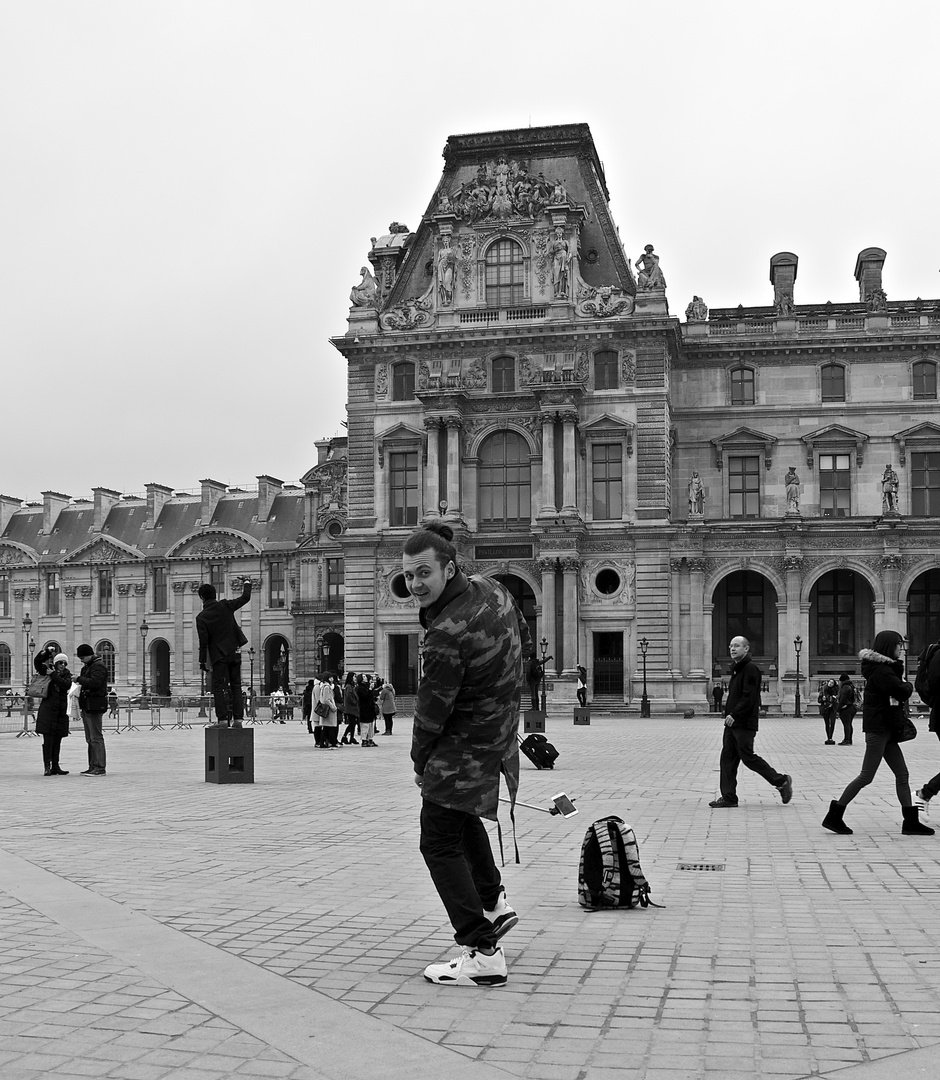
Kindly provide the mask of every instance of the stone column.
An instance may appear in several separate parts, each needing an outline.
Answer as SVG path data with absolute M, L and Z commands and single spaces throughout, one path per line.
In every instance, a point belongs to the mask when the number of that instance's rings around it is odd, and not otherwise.
M 899 575 L 901 567 L 901 558 L 899 554 L 887 553 L 882 556 L 881 563 L 881 574 L 884 592 L 884 609 L 882 625 L 897 628 L 901 626 L 899 615 Z
M 553 515 L 557 513 L 557 509 L 555 505 L 555 445 L 554 441 L 555 427 L 555 414 L 542 413 L 541 417 L 542 431 L 542 504 L 540 514 L 545 515 Z
M 131 672 L 135 657 L 139 657 L 140 636 L 137 632 L 137 624 L 129 617 L 129 603 L 128 599 L 132 586 L 131 582 L 115 582 L 117 597 L 116 610 L 118 625 L 115 644 L 116 650 L 114 683 L 131 683 Z
M 439 513 L 440 491 L 439 478 L 440 474 L 439 461 L 439 439 L 440 419 L 436 417 L 426 417 L 423 422 L 427 432 L 427 462 L 424 477 L 425 500 L 424 513 L 433 515 Z
M 575 674 L 577 659 L 578 610 L 578 578 L 581 561 L 575 557 L 562 558 L 563 584 L 563 674 Z M 556 649 L 556 670 L 558 665 Z
M 576 410 L 570 410 L 563 413 L 561 417 L 563 424 L 563 500 L 562 513 L 571 514 L 578 514 L 576 487 L 576 464 L 575 437 L 578 414 Z
M 447 434 L 446 480 L 447 484 L 446 497 L 448 503 L 448 514 L 459 515 L 461 503 L 460 494 L 460 458 L 461 454 L 460 439 L 460 431 L 463 422 L 460 416 L 446 416 L 443 421 Z
M 691 678 L 705 678 L 710 669 L 709 657 L 702 651 L 705 639 L 704 624 L 704 601 L 705 559 L 693 558 L 688 561 L 690 574 L 690 664 L 688 673 Z
M 558 652 L 555 639 L 556 631 L 556 562 L 554 558 L 540 558 L 537 565 L 541 575 L 542 601 L 541 608 L 542 614 L 541 633 L 549 642 L 554 655 Z M 553 658 L 545 674 L 558 675 L 558 660 Z M 537 643 L 533 643 L 537 652 Z
M 671 614 L 670 625 L 674 631 L 669 635 L 670 667 L 675 675 L 681 676 L 687 674 L 688 634 L 687 620 L 683 615 L 681 598 L 682 586 L 683 558 L 670 559 L 670 600 Z
M 781 643 L 781 658 L 779 667 L 784 681 L 783 690 L 790 698 L 785 704 L 792 709 L 796 686 L 796 657 L 794 641 L 798 634 L 802 640 L 800 659 L 800 687 L 802 710 L 806 714 L 806 691 L 809 685 L 807 674 L 809 650 L 808 618 L 804 624 L 801 596 L 803 558 L 801 554 L 789 553 L 784 556 L 784 565 L 786 577 L 786 618 L 783 624 L 786 636 Z M 784 654 L 788 658 L 785 666 L 783 661 Z

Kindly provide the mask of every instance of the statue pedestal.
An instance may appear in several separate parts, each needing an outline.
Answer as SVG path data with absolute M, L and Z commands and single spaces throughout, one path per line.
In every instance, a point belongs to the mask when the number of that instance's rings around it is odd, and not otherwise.
M 253 751 L 254 729 L 243 727 L 222 727 L 211 725 L 205 728 L 205 781 L 209 783 L 224 784 L 250 784 L 254 782 L 254 768 Z
M 590 724 L 590 709 L 586 707 L 575 707 L 573 713 L 573 722 L 575 726 L 583 725 L 588 727 Z
M 789 510 L 788 508 L 784 515 L 785 520 L 796 521 L 801 520 L 801 514 L 799 510 Z
M 357 307 L 351 307 L 349 311 L 346 338 L 354 338 L 360 335 L 370 335 L 378 333 L 378 313 L 375 308 Z
M 545 714 L 538 710 L 533 710 L 529 709 L 524 711 L 523 733 L 525 734 L 545 732 Z
M 638 316 L 668 316 L 668 306 L 664 289 L 657 289 L 643 290 L 638 288 L 635 298 L 635 307 L 634 314 Z

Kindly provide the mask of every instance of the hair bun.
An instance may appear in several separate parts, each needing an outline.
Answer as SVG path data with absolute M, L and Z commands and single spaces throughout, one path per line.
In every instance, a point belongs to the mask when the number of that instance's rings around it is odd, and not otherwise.
M 453 540 L 454 534 L 453 530 L 450 526 L 443 522 L 438 520 L 431 520 L 425 526 L 426 531 L 434 533 L 440 536 L 445 540 L 449 542 Z

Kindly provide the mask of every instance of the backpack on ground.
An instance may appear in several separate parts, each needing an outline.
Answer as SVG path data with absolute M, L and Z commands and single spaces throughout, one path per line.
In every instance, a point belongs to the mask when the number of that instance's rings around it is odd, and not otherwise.
M 914 682 L 914 689 L 925 705 L 929 707 L 933 705 L 932 697 L 927 680 L 928 668 L 935 653 L 940 647 L 940 643 L 936 642 L 928 645 L 919 656 Z
M 578 899 L 581 906 L 593 911 L 610 908 L 643 906 L 650 905 L 650 886 L 642 871 L 639 861 L 637 840 L 633 829 L 615 815 L 597 820 L 588 828 L 582 844 L 578 883 Z

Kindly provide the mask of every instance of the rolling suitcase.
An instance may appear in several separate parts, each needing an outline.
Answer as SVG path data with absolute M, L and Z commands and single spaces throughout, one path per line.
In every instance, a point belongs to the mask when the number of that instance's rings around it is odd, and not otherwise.
M 556 748 L 546 738 L 542 733 L 532 733 L 524 739 L 519 738 L 519 744 L 522 752 L 535 766 L 538 770 L 554 768 L 554 762 L 559 756 Z

